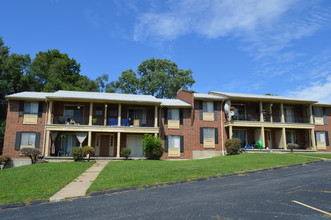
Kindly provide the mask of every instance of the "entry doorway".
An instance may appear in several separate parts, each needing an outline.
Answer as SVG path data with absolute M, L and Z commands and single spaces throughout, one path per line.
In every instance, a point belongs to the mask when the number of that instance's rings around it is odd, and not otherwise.
M 131 150 L 131 152 L 130 156 L 133 157 L 142 157 L 144 156 L 143 151 L 143 145 L 142 141 L 143 137 L 142 135 L 127 135 L 127 141 L 126 139 L 127 147 L 127 148 Z
M 96 156 L 107 157 L 114 157 L 114 135 L 112 134 L 98 134 L 96 135 L 95 150 L 96 148 L 95 154 Z

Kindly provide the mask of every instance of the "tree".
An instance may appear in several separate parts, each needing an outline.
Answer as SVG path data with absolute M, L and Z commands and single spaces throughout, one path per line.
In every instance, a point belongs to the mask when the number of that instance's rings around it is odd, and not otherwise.
M 98 87 L 96 82 L 89 79 L 88 77 L 80 75 L 80 65 L 75 59 L 71 58 L 66 54 L 61 53 L 59 50 L 54 49 L 43 52 L 39 52 L 36 56 L 31 65 L 29 71 L 34 81 L 31 86 L 33 86 L 33 90 L 36 91 L 52 92 L 60 90 L 77 90 L 98 91 Z
M 176 63 L 170 61 L 166 59 L 158 59 L 152 58 L 142 62 L 138 67 L 137 73 L 130 69 L 123 72 L 117 81 L 110 82 L 110 87 L 119 92 L 126 93 L 135 94 L 139 94 L 152 95 L 158 98 L 175 98 L 177 92 L 181 87 L 186 89 L 192 86 L 196 82 L 193 78 L 191 70 L 187 70 L 179 69 Z

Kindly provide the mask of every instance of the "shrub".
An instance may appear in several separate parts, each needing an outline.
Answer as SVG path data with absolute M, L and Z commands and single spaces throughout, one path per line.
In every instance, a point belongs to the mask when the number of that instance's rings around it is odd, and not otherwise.
M 7 168 L 5 167 L 10 164 L 11 161 L 11 157 L 8 155 L 0 155 L 0 164 L 3 164 L 3 168 Z
M 83 149 L 80 147 L 74 147 L 73 149 L 72 147 L 72 152 L 73 158 L 75 161 L 79 161 L 83 160 Z
M 159 137 L 155 137 L 150 134 L 145 134 L 143 140 L 144 149 L 144 153 L 150 155 L 152 159 L 157 159 L 159 160 L 163 154 L 164 151 L 161 145 L 161 141 Z
M 125 157 L 125 159 L 128 159 L 129 155 L 130 157 L 131 151 L 129 148 L 124 148 L 122 149 L 121 150 L 121 156 Z
M 90 156 L 94 154 L 95 153 L 95 149 L 93 147 L 89 146 L 84 146 L 83 149 L 83 154 L 86 158 L 86 155 L 88 159 L 88 163 L 90 160 Z
M 228 155 L 234 155 L 239 154 L 240 149 L 241 145 L 241 143 L 240 139 L 236 138 L 232 138 L 234 139 L 230 139 L 226 140 L 225 145 L 226 150 Z
M 31 163 L 33 164 L 37 163 L 38 157 L 38 156 L 40 153 L 39 149 L 33 148 L 21 148 L 20 150 L 20 154 L 21 154 L 30 158 L 31 159 Z
M 289 149 L 292 153 L 293 151 L 293 150 L 298 148 L 299 146 L 299 145 L 294 143 L 290 143 L 287 145 L 287 149 Z

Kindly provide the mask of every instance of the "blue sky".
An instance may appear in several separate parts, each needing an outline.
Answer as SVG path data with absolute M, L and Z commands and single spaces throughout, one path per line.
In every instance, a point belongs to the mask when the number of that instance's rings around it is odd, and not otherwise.
M 52 49 L 57 49 L 75 59 L 81 64 L 81 74 L 86 75 L 93 79 L 103 74 L 109 74 L 111 80 L 116 80 L 121 72 L 130 68 L 136 70 L 141 62 L 152 57 L 169 59 L 178 64 L 179 68 L 192 70 L 196 82 L 192 89 L 199 92 L 217 91 L 262 94 L 269 93 L 310 99 L 331 103 L 331 1 L 327 0 L 210 0 L 148 0 L 100 0 L 96 1 L 84 0 L 0 0 L 1 5 L 0 22 L 0 33 L 6 45 L 10 46 L 12 53 L 27 53 L 34 57 L 37 52 Z

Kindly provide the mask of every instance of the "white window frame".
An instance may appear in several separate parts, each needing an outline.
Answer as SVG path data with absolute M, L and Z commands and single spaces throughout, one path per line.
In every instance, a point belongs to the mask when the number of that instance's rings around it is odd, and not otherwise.
M 215 128 L 203 128 L 203 138 L 206 139 L 214 139 L 215 141 Z
M 316 131 L 316 142 L 322 142 L 326 143 L 326 132 L 324 131 Z M 323 134 L 325 136 L 323 137 L 324 139 L 323 141 L 320 137 L 320 135 L 322 135 Z
M 324 115 L 323 108 L 321 107 L 314 107 L 314 117 L 324 117 Z

